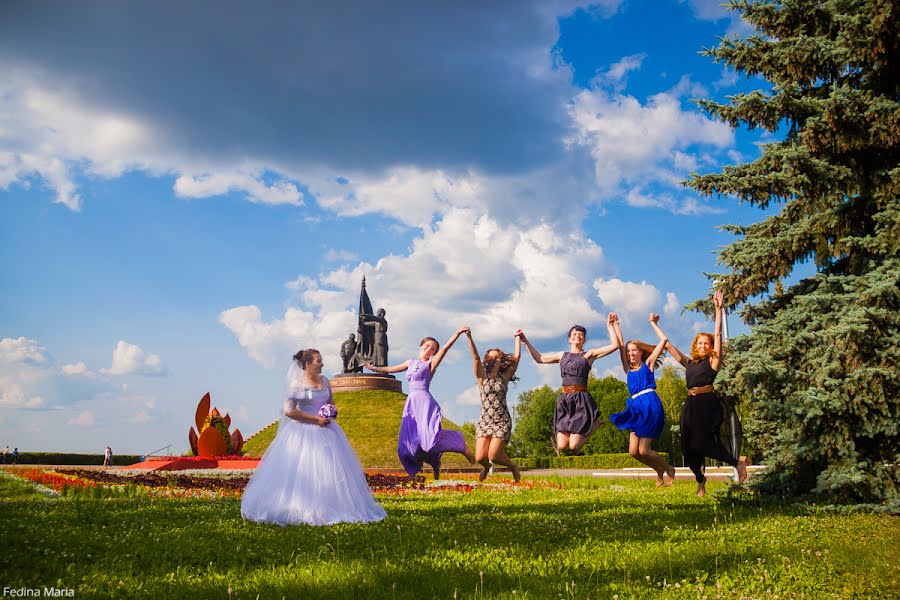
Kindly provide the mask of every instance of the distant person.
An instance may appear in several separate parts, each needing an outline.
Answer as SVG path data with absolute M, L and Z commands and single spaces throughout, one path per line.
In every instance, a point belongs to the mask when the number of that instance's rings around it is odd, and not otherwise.
M 620 345 L 619 352 L 630 396 L 623 411 L 610 415 L 610 420 L 618 429 L 630 431 L 629 442 L 629 454 L 637 460 L 652 468 L 657 474 L 657 487 L 664 485 L 671 486 L 676 475 L 675 467 L 669 463 L 651 447 L 654 440 L 659 438 L 663 430 L 665 422 L 665 413 L 660 399 L 656 392 L 656 384 L 653 371 L 659 366 L 668 339 L 658 326 L 659 315 L 651 313 L 648 320 L 660 340 L 656 346 L 634 339 L 624 344 L 617 315 L 612 314 L 614 329 Z
M 449 348 L 454 344 L 461 334 L 468 332 L 468 326 L 457 330 L 443 347 L 431 336 L 421 340 L 418 358 L 408 360 L 397 366 L 377 366 L 367 363 L 365 368 L 378 373 L 392 373 L 406 371 L 410 390 L 403 410 L 398 443 L 398 455 L 407 473 L 412 477 L 420 472 L 424 463 L 431 465 L 435 479 L 439 479 L 442 453 L 456 452 L 464 455 L 471 465 L 475 463 L 475 456 L 467 446 L 462 432 L 442 429 L 442 411 L 429 389 L 431 380 Z
M 10 450 L 8 446 L 8 445 L 4 447 L 2 451 L 0 451 L 0 456 L 2 456 L 2 464 L 8 464 L 8 463 L 10 459 Z
M 241 500 L 241 515 L 246 520 L 284 525 L 293 524 L 326 525 L 345 522 L 360 523 L 379 521 L 387 517 L 384 509 L 373 497 L 358 458 L 340 426 L 319 413 L 323 406 L 334 402 L 330 382 L 322 374 L 323 364 L 321 354 L 316 349 L 305 349 L 295 353 L 288 371 L 281 418 L 275 438 L 269 446 L 247 486 Z
M 475 376 L 479 387 L 481 402 L 481 411 L 476 427 L 475 461 L 483 466 L 479 478 L 482 482 L 490 472 L 492 464 L 498 464 L 509 468 L 516 483 L 521 479 L 518 466 L 505 452 L 505 446 L 511 438 L 512 423 L 507 403 L 508 384 L 514 379 L 519 362 L 521 346 L 521 337 L 515 336 L 514 354 L 506 354 L 498 348 L 489 349 L 481 360 L 470 330 L 466 333 L 474 362 Z
M 17 464 L 19 453 L 17 446 L 13 451 L 12 454 L 12 462 L 13 464 Z
M 113 454 L 110 446 L 106 446 L 104 453 L 104 457 L 103 466 L 105 467 L 109 467 L 113 465 Z
M 694 474 L 698 485 L 697 496 L 704 497 L 706 477 L 703 471 L 704 458 L 708 457 L 728 464 L 737 470 L 739 484 L 747 479 L 747 466 L 745 458 L 732 456 L 719 442 L 719 433 L 724 421 L 724 412 L 713 384 L 721 363 L 722 349 L 722 339 L 723 295 L 718 290 L 714 296 L 715 312 L 715 334 L 703 332 L 697 334 L 692 342 L 690 356 L 683 353 L 669 342 L 667 348 L 675 359 L 686 369 L 686 384 L 688 388 L 688 395 L 682 409 L 681 422 L 681 440 L 684 459 Z
M 610 345 L 585 351 L 586 329 L 580 325 L 572 325 L 567 336 L 571 351 L 542 354 L 533 347 L 521 329 L 516 332 L 526 346 L 535 361 L 540 364 L 559 363 L 562 382 L 562 388 L 555 405 L 553 421 L 556 454 L 568 449 L 578 454 L 598 427 L 602 424 L 596 402 L 587 391 L 589 373 L 593 363 L 596 359 L 609 355 L 619 347 L 612 323 L 612 313 L 609 314 L 607 326 L 610 338 Z

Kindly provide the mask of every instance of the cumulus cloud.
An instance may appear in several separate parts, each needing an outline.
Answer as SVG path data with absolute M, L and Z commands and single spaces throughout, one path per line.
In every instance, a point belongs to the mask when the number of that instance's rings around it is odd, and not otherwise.
M 574 321 L 588 325 L 601 322 L 603 318 L 592 306 L 590 288 L 583 283 L 601 274 L 605 268 L 602 249 L 594 242 L 572 232 L 562 233 L 544 223 L 521 229 L 470 210 L 453 209 L 413 240 L 409 255 L 384 257 L 375 264 L 362 263 L 353 268 L 343 268 L 323 273 L 318 278 L 302 277 L 288 285 L 295 291 L 297 305 L 287 308 L 282 316 L 266 319 L 256 305 L 235 307 L 222 312 L 219 319 L 233 334 L 254 360 L 269 368 L 284 361 L 300 347 L 314 346 L 322 350 L 327 363 L 338 364 L 337 350 L 349 332 L 355 330 L 359 287 L 363 275 L 374 306 L 387 308 L 392 362 L 401 362 L 415 353 L 417 341 L 426 334 L 442 338 L 463 324 L 471 326 L 480 340 L 511 340 L 516 327 L 524 327 L 532 339 L 558 336 Z
M 256 202 L 300 204 L 300 183 L 324 173 L 331 176 L 384 173 L 398 165 L 418 164 L 423 170 L 465 170 L 476 164 L 484 172 L 526 171 L 555 160 L 564 150 L 558 135 L 567 120 L 563 105 L 571 90 L 570 74 L 551 51 L 559 35 L 558 18 L 582 6 L 595 5 L 598 18 L 615 13 L 619 0 L 601 2 L 502 2 L 476 7 L 433 4 L 366 6 L 339 2 L 320 7 L 298 3 L 282 6 L 278 20 L 241 2 L 195 3 L 178 9 L 177 19 L 166 5 L 123 6 L 88 3 L 77 8 L 61 1 L 50 10 L 27 3 L 9 7 L 0 23 L 0 100 L 5 108 L 0 119 L 0 187 L 37 177 L 56 191 L 58 202 L 77 210 L 82 200 L 75 183 L 80 173 L 112 178 L 130 169 L 177 176 L 176 193 L 189 198 L 241 191 Z M 265 31 L 266 44 L 233 44 L 233 40 L 254 31 Z M 118 43 L 121 31 L 129 31 L 128 44 Z M 209 11 L 216 10 L 215 26 L 210 26 Z
M 38 395 L 31 395 L 23 392 L 21 386 L 14 382 L 4 378 L 0 378 L 0 408 L 34 409 L 42 407 L 45 403 L 44 398 Z
M 266 184 L 263 179 L 264 174 L 258 171 L 243 172 L 207 173 L 195 176 L 183 175 L 177 178 L 174 185 L 174 191 L 177 196 L 192 198 L 202 198 L 236 192 L 244 192 L 251 202 L 275 205 L 280 204 L 299 205 L 303 203 L 302 195 L 295 184 L 280 178 L 270 184 Z
M 692 153 L 705 149 L 724 151 L 734 144 L 733 132 L 726 124 L 712 120 L 696 110 L 687 110 L 682 107 L 682 97 L 687 94 L 703 94 L 689 78 L 683 78 L 673 89 L 650 96 L 644 104 L 634 97 L 596 87 L 580 92 L 569 105 L 569 112 L 577 130 L 567 138 L 570 144 L 587 148 L 593 160 L 596 184 L 605 197 L 627 196 L 652 183 L 674 188 L 698 163 Z M 639 205 L 664 207 L 678 214 L 679 202 L 654 202 Z M 691 207 L 687 214 L 694 214 L 701 209 Z
M 481 400 L 480 392 L 477 386 L 474 386 L 467 388 L 456 397 L 456 403 L 465 406 L 480 406 Z
M 610 84 L 617 90 L 624 87 L 626 77 L 629 72 L 640 69 L 643 62 L 646 57 L 646 53 L 640 53 L 623 57 L 620 61 L 614 63 L 607 69 L 599 73 L 595 79 L 595 83 Z
M 12 363 L 24 363 L 34 365 L 43 365 L 49 363 L 49 357 L 45 348 L 39 345 L 37 341 L 23 337 L 17 338 L 3 338 L 0 342 L 0 361 L 4 361 Z
M 102 369 L 103 374 L 114 375 L 141 374 L 146 375 L 166 375 L 167 369 L 158 355 L 146 353 L 143 349 L 136 345 L 120 340 L 113 351 L 112 363 L 109 369 Z
M 323 257 L 326 262 L 349 262 L 358 261 L 359 257 L 356 253 L 345 250 L 330 248 L 326 251 Z
M 74 425 L 84 427 L 89 427 L 95 424 L 95 418 L 93 413 L 89 410 L 84 410 L 76 416 L 68 420 L 67 423 L 69 425 Z
M 66 364 L 62 365 L 61 370 L 64 375 L 71 376 L 86 376 L 88 377 L 96 375 L 89 370 L 87 366 L 82 360 L 73 364 Z

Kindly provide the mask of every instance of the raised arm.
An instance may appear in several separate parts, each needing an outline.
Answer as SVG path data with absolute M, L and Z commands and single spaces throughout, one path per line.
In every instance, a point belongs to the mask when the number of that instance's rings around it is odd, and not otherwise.
M 614 332 L 619 346 L 619 351 L 620 359 L 623 369 L 626 373 L 630 371 L 630 366 L 628 362 L 625 343 L 622 335 L 618 318 L 617 313 L 610 313 L 607 321 L 612 323 Z
M 408 368 L 410 361 L 408 360 L 398 365 L 392 366 L 377 367 L 367 362 L 364 366 L 368 369 L 374 372 L 379 373 L 394 373 L 404 371 Z
M 714 341 L 713 347 L 714 349 L 714 355 L 710 357 L 710 365 L 713 370 L 718 371 L 720 364 L 722 353 L 722 319 L 724 310 L 723 305 L 723 295 L 721 291 L 716 291 L 714 295 L 714 302 L 716 311 L 715 318 Z
M 548 364 L 557 363 L 561 360 L 563 352 L 561 352 L 546 354 L 542 354 L 533 347 L 522 330 L 518 329 L 516 333 L 516 336 L 521 338 L 521 340 L 525 345 L 535 362 L 542 364 Z
M 608 355 L 620 348 L 620 344 L 612 323 L 608 317 L 607 327 L 610 338 L 610 345 L 593 349 L 586 351 L 584 357 L 591 365 L 594 360 Z
M 474 363 L 474 372 L 479 384 L 481 384 L 486 375 L 483 364 L 481 360 L 475 344 L 470 329 L 466 333 L 467 338 Z
M 666 347 L 667 350 L 676 361 L 683 366 L 686 367 L 690 360 L 690 356 L 683 353 L 674 346 L 671 342 L 667 342 Z
M 521 337 L 516 334 L 514 345 L 513 361 L 502 374 L 504 381 L 509 382 L 515 375 L 519 363 L 521 352 Z
M 470 331 L 468 326 L 464 326 L 455 332 L 430 360 L 430 365 L 432 376 L 433 376 L 444 357 L 446 353 L 453 345 L 462 334 Z
M 649 318 L 650 323 L 660 341 L 646 361 L 647 366 L 652 370 L 658 358 L 665 348 L 668 341 L 667 337 L 658 325 L 659 315 L 654 313 L 650 313 Z

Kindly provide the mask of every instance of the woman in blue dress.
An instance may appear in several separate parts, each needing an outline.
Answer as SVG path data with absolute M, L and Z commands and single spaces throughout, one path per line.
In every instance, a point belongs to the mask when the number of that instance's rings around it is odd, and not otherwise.
M 517 330 L 516 334 L 526 346 L 534 360 L 540 364 L 559 363 L 563 385 L 555 406 L 553 424 L 556 454 L 567 449 L 577 453 L 586 444 L 590 437 L 602 423 L 595 401 L 587 390 L 590 369 L 596 359 L 609 355 L 619 347 L 612 325 L 612 313 L 610 313 L 607 324 L 611 343 L 607 346 L 585 350 L 586 330 L 582 325 L 575 325 L 570 328 L 568 338 L 570 352 L 540 353 L 531 344 L 521 329 Z
M 657 474 L 657 487 L 664 485 L 671 486 L 675 476 L 675 468 L 652 449 L 652 442 L 661 435 L 665 422 L 665 415 L 661 401 L 656 392 L 656 385 L 653 371 L 659 364 L 668 339 L 658 326 L 659 315 L 650 313 L 649 320 L 660 341 L 655 347 L 637 340 L 632 340 L 624 344 L 617 316 L 613 315 L 613 325 L 619 345 L 622 366 L 627 375 L 627 384 L 630 396 L 624 411 L 610 415 L 610 419 L 615 426 L 621 430 L 630 430 L 629 453 L 634 458 L 655 470 Z

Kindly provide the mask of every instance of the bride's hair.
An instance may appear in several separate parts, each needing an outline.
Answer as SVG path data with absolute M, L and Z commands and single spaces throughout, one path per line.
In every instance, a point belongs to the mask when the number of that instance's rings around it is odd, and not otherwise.
M 305 369 L 308 364 L 314 360 L 315 356 L 321 356 L 321 354 L 318 350 L 310 348 L 311 349 L 302 349 L 293 355 L 293 359 L 298 363 L 301 369 Z

